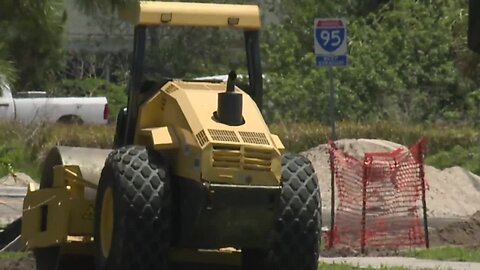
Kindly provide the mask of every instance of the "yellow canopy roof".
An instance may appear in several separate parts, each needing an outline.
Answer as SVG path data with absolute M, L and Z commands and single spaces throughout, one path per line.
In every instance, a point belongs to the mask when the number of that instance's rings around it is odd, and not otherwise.
M 255 5 L 243 5 L 223 4 L 201 3 L 175 2 L 151 1 L 140 1 L 133 5 L 127 6 L 120 11 L 120 16 L 124 19 L 137 25 L 168 25 L 177 26 L 232 27 L 255 30 L 260 28 L 260 14 L 259 7 Z

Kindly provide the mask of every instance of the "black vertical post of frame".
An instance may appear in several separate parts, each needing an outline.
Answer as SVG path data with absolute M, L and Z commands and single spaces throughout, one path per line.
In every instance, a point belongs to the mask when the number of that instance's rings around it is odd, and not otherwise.
M 134 39 L 133 58 L 133 62 L 131 68 L 131 77 L 128 88 L 128 96 L 127 123 L 125 132 L 124 145 L 132 144 L 134 140 L 135 128 L 136 128 L 138 111 L 139 99 L 141 84 L 143 79 L 144 65 L 145 52 L 146 30 L 146 26 L 136 26 L 134 30 Z
M 262 109 L 263 83 L 261 63 L 260 49 L 259 40 L 259 31 L 244 31 L 245 40 L 246 54 L 247 60 L 247 64 L 249 79 L 249 86 L 248 93 L 253 99 L 256 103 L 259 109 Z
M 331 182 L 331 218 L 329 235 L 329 239 L 328 248 L 332 248 L 333 246 L 335 234 L 335 164 L 334 155 L 333 151 L 334 151 L 333 147 L 330 147 L 329 151 L 330 159 Z
M 364 159 L 363 168 L 363 172 L 362 181 L 363 185 L 362 190 L 362 210 L 361 231 L 361 253 L 365 255 L 366 237 L 366 212 L 367 194 L 368 176 L 368 172 L 369 166 L 368 168 L 367 164 L 371 164 L 371 158 L 366 158 Z
M 423 219 L 425 236 L 425 243 L 427 250 L 430 246 L 429 239 L 428 218 L 427 214 L 426 193 L 426 184 L 425 180 L 424 163 L 424 155 L 425 145 L 424 141 L 422 141 L 417 144 L 418 149 L 418 159 L 417 159 L 419 163 L 419 174 L 421 182 L 422 194 Z

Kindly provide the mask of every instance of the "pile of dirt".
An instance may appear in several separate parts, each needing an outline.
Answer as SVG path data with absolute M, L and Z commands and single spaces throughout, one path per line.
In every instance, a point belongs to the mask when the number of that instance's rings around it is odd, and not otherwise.
M 443 170 L 440 170 L 430 166 L 425 166 L 425 170 L 426 178 L 429 188 L 427 192 L 427 205 L 429 217 L 468 217 L 480 210 L 480 177 L 460 167 L 454 167 Z M 322 207 L 325 212 L 330 210 L 331 192 L 330 183 L 331 179 L 328 152 L 328 146 L 323 144 L 301 153 L 311 161 L 317 173 L 322 195 Z M 344 139 L 336 142 L 339 149 L 361 160 L 362 160 L 365 152 L 388 152 L 404 146 L 391 142 L 382 140 L 362 139 Z
M 27 258 L 15 259 L 10 259 L 0 260 L 0 270 L 34 270 L 36 269 L 35 265 L 35 261 L 33 257 L 25 257 Z
M 452 223 L 442 228 L 440 228 L 431 233 L 434 238 L 443 244 L 461 245 L 474 246 L 478 246 L 480 242 L 480 211 L 478 211 L 468 219 L 463 221 Z
M 32 183 L 37 184 L 30 176 L 24 173 L 20 172 L 15 172 L 15 174 L 9 174 L 4 176 L 0 178 L 0 185 L 3 186 L 23 186 L 25 187 Z
M 0 178 L 0 227 L 4 227 L 20 217 L 22 213 L 23 198 L 27 192 L 27 186 L 30 184 L 38 185 L 31 177 L 24 173 L 16 172 L 14 175 L 10 174 Z

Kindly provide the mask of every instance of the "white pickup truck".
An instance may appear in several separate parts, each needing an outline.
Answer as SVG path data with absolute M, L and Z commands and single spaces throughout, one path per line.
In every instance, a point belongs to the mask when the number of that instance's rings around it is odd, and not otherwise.
M 52 98 L 48 97 L 42 92 L 27 92 L 17 98 L 13 97 L 11 89 L 0 74 L 0 121 L 10 121 L 14 120 L 26 124 L 37 122 L 83 123 L 88 124 L 107 124 L 109 116 L 109 109 L 106 97 L 57 97 Z

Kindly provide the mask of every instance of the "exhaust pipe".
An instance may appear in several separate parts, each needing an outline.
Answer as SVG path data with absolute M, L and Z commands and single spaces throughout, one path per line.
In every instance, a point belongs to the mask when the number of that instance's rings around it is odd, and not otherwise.
M 235 92 L 235 81 L 237 76 L 235 71 L 231 71 L 228 76 L 226 92 L 220 93 L 218 95 L 218 101 L 217 110 L 214 114 L 215 118 L 220 122 L 232 126 L 238 126 L 244 124 L 242 113 L 243 105 L 243 97 L 241 93 Z

